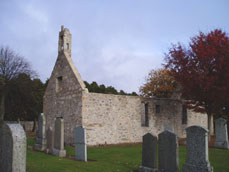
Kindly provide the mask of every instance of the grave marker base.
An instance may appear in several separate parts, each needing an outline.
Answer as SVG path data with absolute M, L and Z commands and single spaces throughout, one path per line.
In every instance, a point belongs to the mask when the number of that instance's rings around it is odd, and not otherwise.
M 186 163 L 186 164 L 183 165 L 183 172 L 213 172 L 213 167 L 209 166 L 206 166 L 204 169 L 202 165 L 202 167 L 198 166 L 194 166 Z
M 216 148 L 229 149 L 229 143 L 225 142 L 215 142 L 214 145 L 215 149 Z
M 60 157 L 65 157 L 66 155 L 66 150 L 59 150 L 54 148 L 52 152 L 53 154 L 54 155 Z
M 152 168 L 141 166 L 140 165 L 138 172 L 159 172 L 159 170 L 155 168 L 154 169 Z

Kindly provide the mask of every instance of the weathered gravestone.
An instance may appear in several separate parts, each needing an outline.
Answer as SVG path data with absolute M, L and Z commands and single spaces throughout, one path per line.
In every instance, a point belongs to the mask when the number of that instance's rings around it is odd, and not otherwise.
M 178 140 L 176 136 L 173 132 L 166 130 L 158 135 L 158 146 L 159 164 L 159 170 L 162 172 L 178 172 L 179 170 L 179 163 L 178 144 Z
M 64 119 L 61 117 L 57 117 L 55 121 L 55 125 L 54 142 L 54 146 L 53 151 L 52 153 L 57 156 L 61 157 L 65 157 L 66 155 L 66 150 L 64 150 Z
M 215 130 L 216 140 L 214 144 L 214 147 L 220 148 L 229 149 L 228 137 L 227 128 L 227 123 L 225 119 L 221 118 L 217 119 L 215 121 Z
M 200 126 L 191 126 L 186 129 L 187 135 L 187 155 L 186 162 L 183 166 L 183 172 L 213 172 L 213 167 L 210 166 L 209 158 L 208 153 L 208 130 Z
M 158 170 L 156 166 L 157 166 L 157 137 L 149 133 L 148 133 L 143 136 L 142 151 L 142 166 L 139 167 L 139 172 L 157 172 Z
M 164 130 L 167 131 L 165 130 L 169 131 L 174 132 L 174 127 L 171 125 L 166 124 L 165 126 L 164 124 Z
M 23 128 L 20 124 L 6 124 L 5 122 L 1 122 L 0 127 L 0 172 L 26 172 L 26 136 L 25 132 Z
M 36 140 L 36 144 L 34 145 L 34 149 L 40 151 L 44 151 L 46 148 L 46 132 L 45 130 L 46 120 L 45 116 L 42 112 L 39 116 L 38 121 L 38 128 Z
M 86 131 L 84 127 L 80 126 L 79 126 L 75 128 L 75 138 L 74 136 L 75 140 L 75 158 L 78 160 L 83 161 L 87 161 L 87 153 L 86 138 Z
M 48 153 L 52 153 L 54 145 L 54 133 L 52 127 L 49 127 L 47 131 L 47 135 L 46 133 L 47 139 L 47 147 L 46 152 Z

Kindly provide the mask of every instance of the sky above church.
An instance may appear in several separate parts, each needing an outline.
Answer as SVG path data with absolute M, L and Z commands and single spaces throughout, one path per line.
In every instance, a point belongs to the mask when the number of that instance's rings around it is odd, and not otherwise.
M 104 84 L 107 86 L 113 86 L 119 90 L 121 89 L 127 92 L 138 91 L 139 87 L 144 83 L 145 78 L 150 70 L 161 68 L 164 61 L 164 54 L 167 53 L 172 43 L 181 42 L 187 44 L 190 38 L 198 34 L 199 31 L 206 32 L 219 28 L 229 33 L 229 0 L 63 0 L 0 0 L 0 46 L 8 46 L 16 52 L 25 57 L 31 64 L 33 69 L 37 71 L 39 77 L 43 82 L 50 77 L 53 68 L 58 54 L 58 35 L 62 25 L 69 29 L 72 35 L 72 58 L 76 67 L 81 75 L 82 79 L 90 82 L 95 81 L 99 84 Z

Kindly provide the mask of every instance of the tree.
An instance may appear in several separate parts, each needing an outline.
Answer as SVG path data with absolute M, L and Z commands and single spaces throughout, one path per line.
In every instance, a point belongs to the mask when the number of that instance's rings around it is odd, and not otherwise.
M 11 80 L 15 78 L 20 74 L 25 74 L 31 76 L 35 76 L 35 72 L 31 69 L 30 64 L 21 56 L 17 54 L 12 50 L 8 47 L 1 47 L 0 50 L 0 92 L 1 96 L 0 115 L 0 121 L 2 121 L 4 120 L 5 110 L 5 96 L 7 95 L 9 86 Z
M 205 34 L 206 33 L 201 32 L 195 37 L 191 38 L 190 42 L 188 46 L 181 45 L 180 43 L 172 46 L 165 58 L 166 62 L 166 66 L 170 70 L 172 75 L 181 85 L 181 92 L 183 96 L 187 100 L 186 104 L 188 108 L 192 109 L 197 112 L 206 112 L 208 116 L 208 127 L 211 132 L 212 125 L 210 120 L 213 114 L 217 113 L 229 105 L 229 39 L 228 34 L 219 29 L 217 29 Z
M 141 86 L 139 90 L 141 95 L 145 97 L 153 97 L 153 96 L 161 98 L 170 98 L 171 96 L 174 92 L 176 88 L 177 83 L 171 75 L 169 70 L 165 69 L 159 69 L 157 70 L 151 70 L 148 75 L 146 79 L 146 83 L 142 86 Z
M 114 87 L 110 86 L 107 87 L 103 84 L 99 85 L 94 81 L 90 84 L 86 81 L 84 81 L 86 88 L 88 88 L 88 91 L 91 92 L 98 93 L 109 94 L 122 95 L 126 95 L 137 96 L 137 93 L 135 92 L 129 93 L 131 94 L 126 93 L 122 90 L 121 90 L 118 92 Z

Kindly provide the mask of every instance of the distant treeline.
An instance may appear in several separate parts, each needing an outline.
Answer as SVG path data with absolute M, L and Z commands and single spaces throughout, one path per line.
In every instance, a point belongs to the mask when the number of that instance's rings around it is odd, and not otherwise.
M 24 74 L 19 74 L 18 76 L 11 80 L 9 82 L 7 90 L 5 101 L 5 120 L 10 121 L 15 121 L 19 119 L 29 121 L 37 119 L 39 114 L 44 111 L 43 110 L 43 97 L 49 80 L 48 78 L 44 84 L 39 78 L 32 78 L 28 75 Z M 86 86 L 90 92 L 109 94 L 124 95 L 131 95 L 135 96 L 137 95 L 134 91 L 130 94 L 126 93 L 122 90 L 118 92 L 114 87 L 110 86 L 106 87 L 105 85 L 98 85 L 95 81 L 90 84 L 88 82 L 84 81 Z M 0 90 L 1 88 L 1 81 L 0 83 Z
M 107 87 L 103 84 L 99 85 L 94 81 L 90 84 L 86 81 L 84 81 L 85 84 L 88 89 L 89 92 L 100 93 L 108 94 L 123 95 L 137 96 L 137 93 L 136 92 L 128 93 L 127 93 L 122 90 L 121 90 L 118 92 L 114 87 L 110 86 Z

